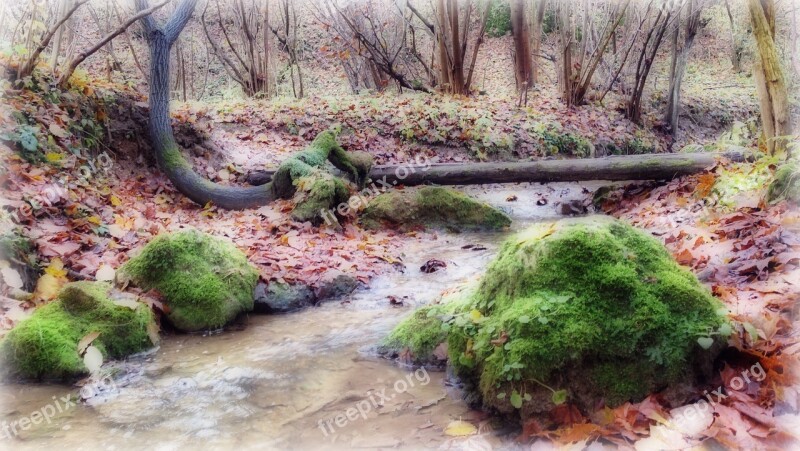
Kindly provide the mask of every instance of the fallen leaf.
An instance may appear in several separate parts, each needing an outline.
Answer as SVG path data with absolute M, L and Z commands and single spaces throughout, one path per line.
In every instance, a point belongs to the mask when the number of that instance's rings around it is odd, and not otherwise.
M 86 351 L 83 357 L 84 364 L 91 374 L 97 373 L 100 369 L 103 363 L 103 356 L 100 350 L 95 347 L 90 345 L 86 349 Z
M 12 288 L 21 289 L 24 284 L 19 272 L 9 266 L 6 266 L 0 270 L 4 283 L 8 286 Z
M 448 424 L 444 431 L 444 435 L 455 437 L 461 437 L 466 436 L 473 435 L 477 433 L 477 428 L 473 424 L 464 421 L 458 420 L 459 421 L 454 421 Z
M 97 269 L 95 276 L 96 281 L 109 282 L 114 281 L 116 272 L 111 266 L 104 264 Z
M 95 339 L 99 337 L 100 332 L 94 331 L 96 332 L 91 332 L 82 338 L 79 342 L 77 348 L 79 355 L 83 355 L 87 348 Z

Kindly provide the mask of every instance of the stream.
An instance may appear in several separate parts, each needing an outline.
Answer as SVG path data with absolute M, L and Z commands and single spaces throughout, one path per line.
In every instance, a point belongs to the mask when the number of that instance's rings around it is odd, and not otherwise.
M 558 217 L 556 203 L 572 199 L 584 199 L 603 182 L 588 184 L 525 184 L 462 187 L 463 191 L 503 209 L 515 220 L 511 231 L 500 233 L 426 234 L 405 238 L 403 257 L 405 272 L 391 272 L 372 280 L 369 289 L 361 289 L 346 298 L 290 314 L 278 315 L 249 315 L 245 327 L 208 336 L 165 334 L 159 347 L 150 353 L 106 366 L 117 371 L 114 382 L 83 387 L 84 402 L 74 403 L 65 398 L 79 389 L 66 385 L 8 383 L 0 386 L 0 448 L 5 449 L 171 450 L 194 449 L 334 449 L 351 448 L 516 449 L 514 434 L 490 426 L 482 413 L 470 409 L 462 400 L 457 388 L 447 385 L 445 372 L 408 368 L 375 356 L 371 348 L 414 308 L 435 301 L 444 290 L 455 288 L 481 275 L 506 236 L 537 221 Z M 443 431 L 450 422 L 461 419 L 480 425 L 478 433 L 467 438 L 446 436 Z M 418 268 L 430 259 L 444 260 L 446 269 L 424 275 Z M 389 295 L 402 301 L 402 305 L 392 305 Z M 544 196 L 547 205 L 536 204 Z

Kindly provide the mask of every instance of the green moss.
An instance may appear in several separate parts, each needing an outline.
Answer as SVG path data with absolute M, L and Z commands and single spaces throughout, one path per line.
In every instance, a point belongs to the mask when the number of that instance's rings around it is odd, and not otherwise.
M 121 358 L 146 349 L 152 346 L 147 330 L 155 321 L 153 313 L 144 303 L 135 309 L 115 304 L 109 297 L 111 286 L 105 283 L 93 282 L 75 282 L 65 285 L 56 300 L 37 309 L 31 317 L 18 324 L 2 341 L 2 353 L 6 368 L 14 374 L 30 378 L 65 379 L 82 375 L 87 372 L 77 348 L 79 341 L 89 333 L 97 332 L 101 333 L 92 343 L 107 358 Z
M 631 399 L 636 400 L 671 383 L 696 378 L 695 358 L 713 359 L 712 351 L 703 350 L 696 340 L 702 337 L 714 337 L 719 345 L 722 341 L 716 331 L 727 321 L 717 313 L 720 305 L 689 271 L 676 264 L 663 245 L 654 238 L 619 221 L 605 217 L 588 217 L 535 226 L 507 240 L 470 298 L 469 305 L 449 321 L 448 344 L 450 363 L 460 377 L 479 391 L 486 406 L 502 411 L 513 411 L 507 394 L 516 391 L 540 399 L 551 390 L 566 390 L 577 405 L 591 410 L 601 400 L 612 406 Z M 547 405 L 526 402 L 525 411 L 550 409 Z
M 394 190 L 380 195 L 370 201 L 362 216 L 362 221 L 367 228 L 377 228 L 385 223 L 406 230 L 430 227 L 438 227 L 457 231 L 466 230 L 498 230 L 509 226 L 511 221 L 505 214 L 490 206 L 451 189 L 440 187 L 424 187 L 419 189 Z
M 773 179 L 773 168 L 780 162 L 776 157 L 768 156 L 763 156 L 752 163 L 747 162 L 725 165 L 717 169 L 717 177 L 713 186 L 711 193 L 718 206 L 727 209 L 735 209 L 744 197 L 759 198 L 763 196 L 764 187 L 768 187 Z
M 129 278 L 142 288 L 158 290 L 165 298 L 168 308 L 167 319 L 178 329 L 184 331 L 195 331 L 219 328 L 234 319 L 239 313 L 252 310 L 254 301 L 254 291 L 259 272 L 247 261 L 247 257 L 231 243 L 198 231 L 189 230 L 159 236 L 145 246 L 139 255 L 133 258 L 120 269 L 119 274 L 124 278 Z
M 345 152 L 337 142 L 333 131 L 324 131 L 318 135 L 307 148 L 284 161 L 272 177 L 271 188 L 277 197 L 287 199 L 291 198 L 300 192 L 296 199 L 296 205 L 292 215 L 295 220 L 304 221 L 309 220 L 319 224 L 324 218 L 320 211 L 335 209 L 339 204 L 348 200 L 349 192 L 344 180 L 335 177 L 325 171 L 325 166 L 329 163 L 346 174 L 358 187 L 363 186 L 372 164 L 372 156 L 362 152 Z
M 436 305 L 424 307 L 415 311 L 391 332 L 384 342 L 385 347 L 398 350 L 407 349 L 416 357 L 425 360 L 437 346 L 447 340 L 447 334 L 442 326 L 443 322 L 441 318 L 442 312 L 441 306 Z
M 411 352 L 411 359 L 417 364 L 435 363 L 436 359 L 432 354 L 436 347 L 448 340 L 449 321 L 453 319 L 456 314 L 462 313 L 469 305 L 469 299 L 464 292 L 456 292 L 442 299 L 441 303 L 425 306 L 415 311 L 401 322 L 381 343 L 379 347 L 379 353 L 386 355 L 396 355 L 406 351 Z
M 800 184 L 798 180 L 800 177 L 800 169 L 795 161 L 784 163 L 776 172 L 773 180 L 769 185 L 767 193 L 767 198 L 770 203 L 778 202 L 784 199 L 794 203 L 800 203 Z
M 189 163 L 183 156 L 180 150 L 177 146 L 169 146 L 161 153 L 162 164 L 165 170 L 174 170 L 180 168 L 186 168 L 191 167 Z
M 350 196 L 350 192 L 342 179 L 321 172 L 317 172 L 312 175 L 299 179 L 297 184 L 298 188 L 295 206 L 292 212 L 292 218 L 297 221 L 310 221 L 316 224 L 321 223 L 325 216 L 325 211 L 334 209 L 339 205 L 347 202 Z M 327 217 L 335 217 L 331 214 Z

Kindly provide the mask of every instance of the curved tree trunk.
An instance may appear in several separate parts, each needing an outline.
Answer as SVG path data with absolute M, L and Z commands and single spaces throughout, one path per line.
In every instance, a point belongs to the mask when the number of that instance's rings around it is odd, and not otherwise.
M 196 203 L 203 205 L 209 202 L 226 209 L 243 209 L 267 204 L 275 199 L 270 184 L 259 187 L 234 187 L 215 184 L 196 173 L 189 162 L 184 158 L 174 137 L 169 114 L 169 92 L 170 50 L 174 41 L 160 29 L 147 30 L 151 57 L 150 77 L 149 116 L 148 131 L 157 162 L 170 180 L 180 192 Z M 176 12 L 188 7 L 193 9 L 197 0 L 184 0 Z
M 189 162 L 184 157 L 174 137 L 169 112 L 170 94 L 169 90 L 170 50 L 194 10 L 197 0 L 182 0 L 172 17 L 163 28 L 158 28 L 150 15 L 141 19 L 147 35 L 151 59 L 150 76 L 149 119 L 148 129 L 156 160 L 169 179 L 179 191 L 193 201 L 201 205 L 210 203 L 225 209 L 243 209 L 264 205 L 279 198 L 291 198 L 297 190 L 294 183 L 299 177 L 313 177 L 324 179 L 322 183 L 335 184 L 337 197 L 330 197 L 328 201 L 338 203 L 347 191 L 340 188 L 344 185 L 314 171 L 315 167 L 330 161 L 338 168 L 346 172 L 355 183 L 362 183 L 371 166 L 371 160 L 362 155 L 348 154 L 339 146 L 332 132 L 322 132 L 307 149 L 284 162 L 279 170 L 284 175 L 263 186 L 237 187 L 216 184 L 196 173 Z M 300 203 L 312 200 L 317 205 L 324 203 L 311 190 Z M 147 9 L 147 0 L 136 0 L 137 9 L 141 11 Z M 313 219 L 309 212 L 303 220 Z

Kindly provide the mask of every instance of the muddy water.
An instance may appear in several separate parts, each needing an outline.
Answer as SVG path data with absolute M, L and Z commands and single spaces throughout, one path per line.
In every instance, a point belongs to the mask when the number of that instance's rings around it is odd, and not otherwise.
M 116 383 L 83 389 L 89 400 L 72 405 L 63 398 L 78 391 L 73 386 L 14 384 L 0 386 L 0 425 L 16 423 L 13 437 L 3 439 L 6 432 L 0 429 L 0 448 L 27 449 L 229 449 L 260 449 L 423 448 L 468 449 L 515 448 L 512 435 L 503 435 L 502 428 L 492 427 L 462 401 L 456 388 L 447 386 L 443 372 L 409 369 L 374 356 L 370 348 L 413 308 L 436 300 L 442 293 L 481 275 L 507 233 L 426 235 L 409 239 L 404 249 L 405 273 L 391 273 L 374 280 L 369 290 L 360 290 L 346 299 L 287 315 L 248 317 L 245 328 L 209 336 L 167 335 L 158 350 L 109 368 L 118 371 Z M 554 203 L 588 196 L 581 186 L 556 185 L 525 185 L 469 187 L 464 190 L 506 210 L 514 220 L 514 230 L 545 218 L 556 217 Z M 447 437 L 442 431 L 449 422 L 462 419 L 481 426 L 479 434 L 466 439 Z M 420 273 L 419 266 L 432 257 L 449 263 L 445 270 L 429 274 Z M 403 301 L 401 306 L 390 304 L 389 295 Z M 37 423 L 22 430 L 26 418 Z M 463 247 L 480 243 L 479 251 Z

